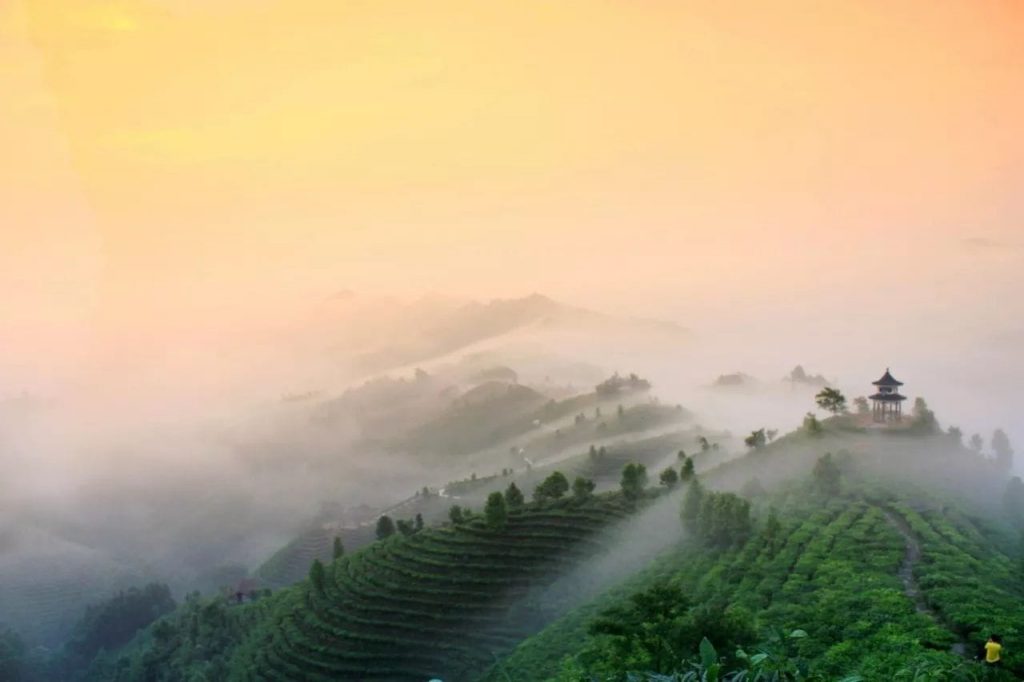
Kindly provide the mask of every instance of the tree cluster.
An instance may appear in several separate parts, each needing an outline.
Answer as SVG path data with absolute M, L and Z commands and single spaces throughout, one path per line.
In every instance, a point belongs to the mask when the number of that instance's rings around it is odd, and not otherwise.
M 645 488 L 648 482 L 648 477 L 646 467 L 641 464 L 629 463 L 623 468 L 620 485 L 623 494 L 627 499 L 634 500 L 642 496 Z
M 559 499 L 565 495 L 570 489 L 570 485 L 566 476 L 557 470 L 550 475 L 535 488 L 533 495 L 534 500 L 540 502 Z
M 745 541 L 749 535 L 752 527 L 749 502 L 734 493 L 724 492 L 707 492 L 702 497 L 695 525 L 698 536 L 706 543 L 713 546 L 724 547 Z
M 833 496 L 839 494 L 840 490 L 840 484 L 841 472 L 831 453 L 827 453 L 817 460 L 814 466 L 812 474 L 814 483 L 815 490 L 821 494 L 827 496 Z
M 621 377 L 617 372 L 611 377 L 595 387 L 596 394 L 603 397 L 610 397 L 625 391 L 645 391 L 651 388 L 650 382 L 632 373 L 627 378 Z
M 493 530 L 501 530 L 507 525 L 508 513 L 505 496 L 500 492 L 496 491 L 489 494 L 484 509 L 484 515 L 487 526 Z
M 768 440 L 765 427 L 760 429 L 753 431 L 749 436 L 745 438 L 744 442 L 747 447 L 756 450 L 762 448 L 767 444 Z
M 753 641 L 756 636 L 753 618 L 746 610 L 720 603 L 695 605 L 677 585 L 662 582 L 632 595 L 628 601 L 601 612 L 587 630 L 593 640 L 579 658 L 587 661 L 592 671 L 601 673 L 601 679 L 620 679 L 624 669 L 643 670 L 650 674 L 667 673 L 677 668 L 682 661 L 695 655 L 704 639 L 709 638 L 726 646 L 732 647 Z

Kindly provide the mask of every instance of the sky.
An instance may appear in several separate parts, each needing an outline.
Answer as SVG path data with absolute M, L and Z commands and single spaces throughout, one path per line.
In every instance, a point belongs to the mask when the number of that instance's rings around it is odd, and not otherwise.
M 487 298 L 542 292 L 570 302 L 740 331 L 755 323 L 818 324 L 832 313 L 830 330 L 886 327 L 1019 329 L 1024 239 L 1024 8 L 1015 1 L 695 2 L 368 0 L 4 0 L 0 5 L 0 315 L 1 375 L 13 387 L 102 354 L 114 356 L 222 332 L 343 289 L 407 296 L 435 292 Z

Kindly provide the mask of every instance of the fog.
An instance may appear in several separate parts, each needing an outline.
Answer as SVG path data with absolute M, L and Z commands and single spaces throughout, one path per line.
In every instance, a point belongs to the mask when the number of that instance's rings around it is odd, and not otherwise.
M 3 568 L 9 585 L 22 585 L 34 568 L 65 559 L 83 577 L 77 603 L 92 601 L 114 586 L 154 579 L 169 581 L 179 593 L 192 588 L 211 589 L 205 574 L 236 564 L 252 571 L 311 522 L 362 505 L 383 511 L 423 487 L 440 488 L 450 481 L 495 474 L 505 466 L 504 452 L 522 438 L 501 438 L 464 454 L 444 456 L 397 437 L 433 420 L 496 367 L 514 370 L 518 383 L 556 400 L 585 392 L 614 372 L 639 374 L 653 383 L 652 395 L 667 405 L 682 404 L 700 426 L 732 433 L 725 449 L 738 455 L 743 435 L 762 426 L 785 433 L 798 427 L 819 387 L 787 380 L 797 364 L 843 390 L 851 398 L 866 394 L 887 366 L 905 383 L 905 394 L 925 397 L 943 424 L 989 438 L 994 427 L 1005 428 L 1014 444 L 1024 442 L 1019 392 L 1024 366 L 1012 323 L 989 318 L 983 305 L 961 311 L 942 334 L 919 311 L 883 318 L 857 314 L 836 300 L 841 315 L 800 321 L 784 300 L 750 320 L 741 313 L 678 319 L 608 313 L 540 296 L 481 303 L 465 298 L 380 297 L 350 292 L 300 306 L 280 320 L 255 320 L 243 333 L 225 334 L 213 327 L 160 358 L 108 358 L 60 378 L 39 371 L 37 383 L 23 378 L 2 402 Z M 742 372 L 748 379 L 740 386 L 715 385 L 719 375 Z M 567 427 L 570 415 L 543 426 L 532 438 Z M 618 438 L 625 441 L 673 431 L 667 426 Z M 542 461 L 556 461 L 581 449 L 570 446 Z M 4 604 L 18 602 L 10 591 Z
M 77 612 L 120 586 L 161 579 L 176 591 L 215 590 L 225 567 L 249 573 L 310 525 L 363 533 L 374 516 L 421 491 L 532 466 L 587 451 L 583 437 L 556 448 L 549 442 L 583 415 L 587 438 L 610 444 L 686 429 L 725 432 L 722 454 L 739 455 L 744 434 L 761 427 L 791 431 L 813 407 L 814 386 L 784 381 L 798 365 L 854 398 L 890 367 L 911 398 L 925 397 L 943 424 L 988 437 L 997 427 L 1024 444 L 1024 227 L 1023 44 L 1016 8 L 968 2 L 866 8 L 859 2 L 830 3 L 809 13 L 800 3 L 765 3 L 738 14 L 715 3 L 549 3 L 524 12 L 518 3 L 404 5 L 297 0 L 287 3 L 151 1 L 83 2 L 72 11 L 47 0 L 0 2 L 0 349 L 0 622 L 15 622 L 32 642 L 56 645 Z M 595 414 L 657 401 L 685 410 L 686 423 L 651 409 L 659 423 L 604 437 Z M 651 392 L 606 401 L 588 394 L 615 372 L 651 381 Z M 536 416 L 552 399 L 573 407 L 546 422 Z M 718 386 L 717 377 L 739 373 L 753 378 L 741 386 Z M 434 522 L 450 500 L 434 497 Z

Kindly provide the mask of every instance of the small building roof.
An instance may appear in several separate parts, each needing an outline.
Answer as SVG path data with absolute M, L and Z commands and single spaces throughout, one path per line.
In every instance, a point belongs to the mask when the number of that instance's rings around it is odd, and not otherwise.
M 883 387 L 889 387 L 902 386 L 903 382 L 896 380 L 891 374 L 889 369 L 887 367 L 885 374 L 878 380 L 872 383 L 873 385 Z
M 908 399 L 906 397 L 898 393 L 877 393 L 869 397 L 871 400 L 883 402 L 900 402 Z

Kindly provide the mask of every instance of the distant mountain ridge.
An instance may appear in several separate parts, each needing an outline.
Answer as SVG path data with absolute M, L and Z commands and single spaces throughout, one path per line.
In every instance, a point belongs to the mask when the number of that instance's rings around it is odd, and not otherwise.
M 425 296 L 411 302 L 403 302 L 394 298 L 365 296 L 349 291 L 343 291 L 325 300 L 316 312 L 313 324 L 324 337 L 332 340 L 328 348 L 332 354 L 345 355 L 355 371 L 368 374 L 444 356 L 467 347 L 523 330 L 554 331 L 595 331 L 614 329 L 632 329 L 646 333 L 684 335 L 688 331 L 672 322 L 619 317 L 560 302 L 538 293 L 519 298 L 495 299 L 485 302 L 471 300 L 466 301 L 438 296 Z

